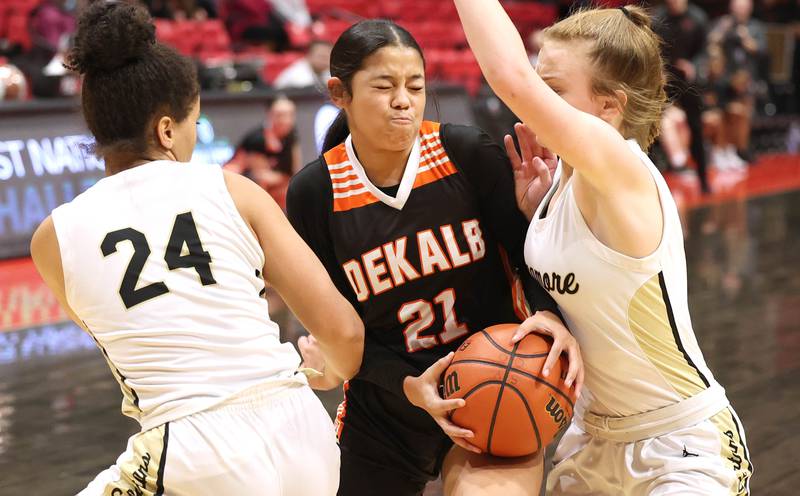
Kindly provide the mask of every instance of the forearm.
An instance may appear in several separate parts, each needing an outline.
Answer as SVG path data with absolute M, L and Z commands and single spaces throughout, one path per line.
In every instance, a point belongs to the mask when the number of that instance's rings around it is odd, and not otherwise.
M 617 130 L 599 118 L 572 107 L 548 86 L 530 65 L 520 35 L 497 0 L 455 0 L 466 36 L 488 82 L 494 91 L 519 118 L 535 133 L 540 144 L 552 151 L 577 170 L 583 173 L 592 184 L 605 191 L 602 187 L 607 183 L 616 184 L 612 181 L 618 174 L 611 175 L 606 169 L 609 160 L 627 152 L 627 145 Z
M 357 374 L 362 366 L 362 361 L 364 354 L 364 332 L 363 323 L 349 304 L 345 303 L 349 311 L 342 312 L 341 317 L 309 326 L 309 330 L 318 342 L 326 362 L 325 371 L 326 375 L 332 375 L 342 380 L 348 380 Z
M 367 337 L 367 342 L 361 368 L 358 375 L 359 379 L 372 383 L 401 398 L 406 398 L 403 387 L 405 378 L 418 376 L 420 372 L 395 352 L 382 344 Z

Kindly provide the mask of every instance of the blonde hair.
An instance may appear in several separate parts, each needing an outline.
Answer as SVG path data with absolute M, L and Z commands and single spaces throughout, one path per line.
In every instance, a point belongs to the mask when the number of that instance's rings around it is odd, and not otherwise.
M 565 41 L 582 40 L 591 43 L 588 55 L 594 69 L 592 76 L 592 90 L 599 95 L 613 95 L 620 90 L 627 95 L 627 103 L 620 102 L 622 109 L 622 133 L 625 138 L 633 138 L 646 150 L 659 134 L 661 117 L 667 102 L 665 87 L 666 79 L 663 60 L 660 52 L 661 40 L 652 30 L 650 17 L 643 8 L 636 6 L 627 6 L 623 8 L 607 9 L 583 9 L 544 30 L 545 40 Z

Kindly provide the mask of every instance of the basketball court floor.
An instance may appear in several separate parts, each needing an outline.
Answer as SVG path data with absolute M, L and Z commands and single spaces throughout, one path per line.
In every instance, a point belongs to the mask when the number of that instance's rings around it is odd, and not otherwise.
M 684 211 L 691 308 L 696 333 L 709 365 L 724 387 L 744 424 L 755 472 L 751 487 L 753 495 L 787 496 L 800 494 L 800 473 L 796 467 L 800 446 L 800 238 L 800 158 L 784 157 L 764 162 L 746 172 L 724 174 L 713 178 L 716 192 L 712 199 L 699 198 L 685 175 L 669 178 L 675 195 Z M 29 260 L 0 261 L 0 496 L 73 495 L 124 450 L 127 437 L 137 430 L 136 424 L 119 413 L 121 394 L 95 344 L 72 324 L 62 322 L 64 316 L 38 280 Z M 297 327 L 283 309 L 274 316 L 287 330 L 287 339 L 296 337 Z M 332 413 L 342 394 L 335 391 L 322 396 L 328 410 Z M 438 495 L 441 490 L 434 484 L 427 494 Z

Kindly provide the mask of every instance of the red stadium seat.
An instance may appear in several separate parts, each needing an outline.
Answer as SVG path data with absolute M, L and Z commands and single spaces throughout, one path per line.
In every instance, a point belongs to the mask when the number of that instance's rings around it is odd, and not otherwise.
M 231 41 L 227 31 L 221 20 L 207 20 L 194 23 L 197 30 L 201 35 L 195 39 L 196 44 L 194 48 L 198 52 L 226 52 L 230 50 L 231 45 Z
M 22 15 L 15 13 L 7 17 L 6 30 L 6 39 L 13 45 L 21 45 L 24 50 L 29 50 L 32 44 L 29 30 L 28 19 L 28 14 Z

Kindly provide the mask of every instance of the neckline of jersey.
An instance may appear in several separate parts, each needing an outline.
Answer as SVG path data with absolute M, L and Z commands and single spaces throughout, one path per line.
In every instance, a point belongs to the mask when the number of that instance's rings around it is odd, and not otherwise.
M 402 210 L 409 197 L 416 179 L 420 161 L 420 152 L 421 140 L 419 134 L 416 138 L 410 154 L 406 163 L 404 172 L 395 197 L 388 195 L 370 181 L 365 171 L 363 166 L 358 159 L 352 144 L 352 134 L 345 139 L 345 147 L 348 158 L 357 176 L 362 183 L 378 200 L 387 205 L 398 210 Z

